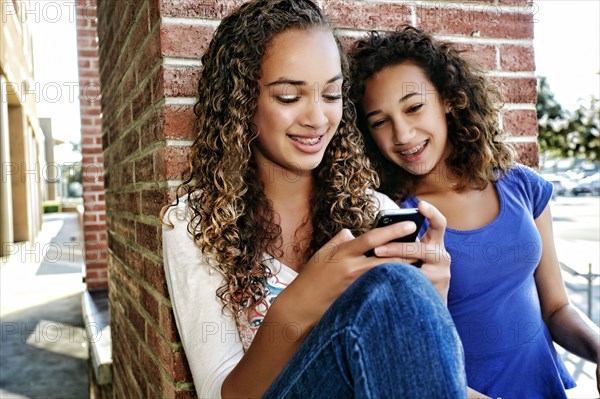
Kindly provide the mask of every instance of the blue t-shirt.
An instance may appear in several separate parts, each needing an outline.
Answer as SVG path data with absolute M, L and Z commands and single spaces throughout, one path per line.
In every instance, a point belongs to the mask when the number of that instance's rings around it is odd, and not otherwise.
M 576 386 L 555 350 L 549 333 L 543 321 L 534 275 L 542 255 L 542 242 L 534 221 L 545 209 L 551 197 L 553 186 L 528 167 L 517 165 L 495 184 L 500 203 L 499 215 L 486 226 L 472 230 L 458 230 L 447 228 L 445 235 L 445 246 L 451 257 L 451 278 L 448 299 L 448 306 L 465 349 L 467 381 L 470 387 L 493 398 L 511 399 L 516 398 L 567 398 L 564 390 Z M 403 202 L 402 207 L 415 207 L 418 200 L 412 197 Z M 428 228 L 424 225 L 421 234 Z

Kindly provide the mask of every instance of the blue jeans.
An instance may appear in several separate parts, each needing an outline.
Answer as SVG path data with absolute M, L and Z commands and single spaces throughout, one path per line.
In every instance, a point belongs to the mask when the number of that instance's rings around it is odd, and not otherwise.
M 466 379 L 464 371 L 464 356 L 459 338 L 449 313 L 432 285 L 422 273 L 412 266 L 397 264 L 385 264 L 368 271 L 356 281 L 334 302 L 266 392 L 263 398 L 419 398 L 466 398 Z

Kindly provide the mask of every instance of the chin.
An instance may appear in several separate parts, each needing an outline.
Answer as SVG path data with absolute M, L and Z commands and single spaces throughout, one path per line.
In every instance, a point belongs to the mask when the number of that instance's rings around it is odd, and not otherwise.
M 307 172 L 311 172 L 317 168 L 319 167 L 323 160 L 323 159 L 322 155 L 321 157 L 315 157 L 314 159 L 310 160 L 303 160 L 293 163 L 293 167 L 299 171 Z
M 416 175 L 420 175 L 424 173 L 424 169 L 423 164 L 422 162 L 414 163 L 400 162 L 396 162 L 397 165 L 406 171 L 412 174 Z

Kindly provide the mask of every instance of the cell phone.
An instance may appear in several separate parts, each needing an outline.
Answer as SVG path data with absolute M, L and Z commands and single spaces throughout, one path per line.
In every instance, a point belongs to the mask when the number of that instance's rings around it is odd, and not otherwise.
M 425 218 L 422 214 L 420 214 L 417 208 L 400 208 L 402 209 L 390 210 L 383 210 L 378 212 L 372 228 L 384 227 L 396 223 L 406 221 L 412 221 L 417 225 L 415 232 L 403 237 L 392 240 L 395 242 L 415 242 L 419 232 L 424 222 Z M 374 251 L 371 249 L 364 254 L 367 256 L 374 256 Z

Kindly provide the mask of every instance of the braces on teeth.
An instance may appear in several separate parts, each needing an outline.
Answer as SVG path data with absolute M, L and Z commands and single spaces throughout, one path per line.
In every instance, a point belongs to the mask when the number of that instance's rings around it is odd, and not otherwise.
M 303 138 L 292 136 L 290 136 L 292 139 L 306 145 L 313 145 L 319 142 L 320 138 L 321 137 L 311 138 Z
M 425 143 L 422 144 L 410 150 L 404 151 L 401 152 L 402 155 L 411 155 L 419 151 L 424 147 Z

